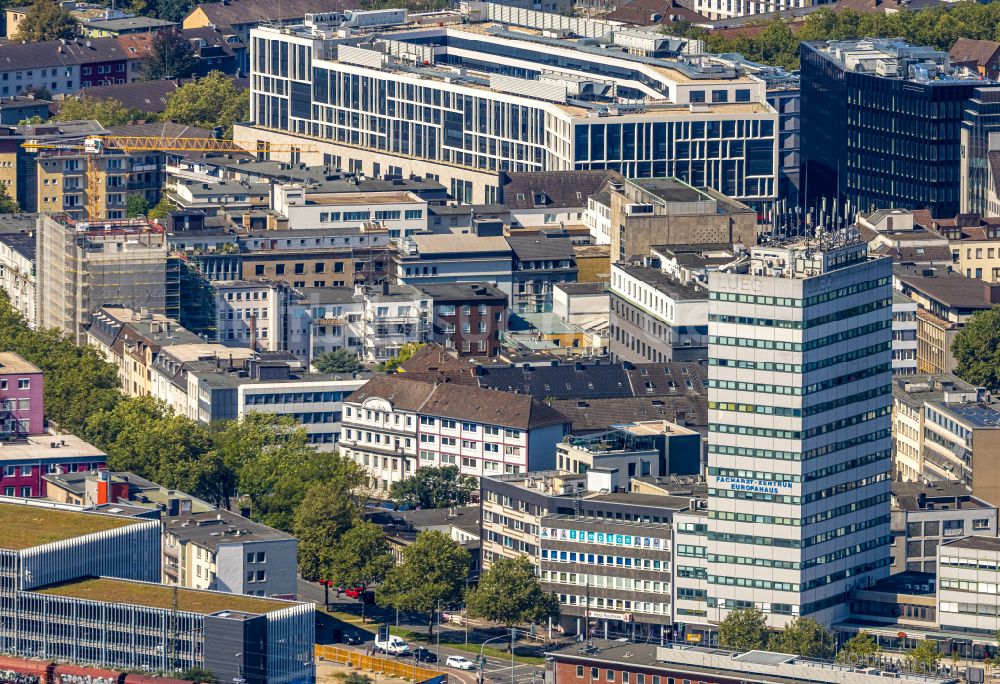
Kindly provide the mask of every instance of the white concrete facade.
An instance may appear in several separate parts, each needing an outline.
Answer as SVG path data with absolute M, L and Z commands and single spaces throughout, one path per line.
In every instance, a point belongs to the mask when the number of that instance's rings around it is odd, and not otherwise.
M 778 628 L 800 614 L 828 625 L 846 615 L 848 592 L 888 575 L 890 562 L 891 374 L 891 259 L 868 259 L 865 244 L 828 245 L 810 239 L 785 246 L 754 247 L 748 273 L 710 272 L 709 332 L 708 577 L 708 619 L 720 622 L 732 609 L 761 608 Z

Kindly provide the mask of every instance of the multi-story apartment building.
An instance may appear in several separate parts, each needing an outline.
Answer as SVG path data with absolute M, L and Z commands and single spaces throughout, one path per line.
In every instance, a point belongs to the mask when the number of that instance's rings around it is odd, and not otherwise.
M 930 481 L 957 480 L 970 487 L 973 494 L 990 502 L 1000 500 L 1000 478 L 997 474 L 996 464 L 1000 458 L 1000 411 L 995 405 L 982 403 L 942 402 L 925 402 L 922 462 L 922 477 Z
M 990 309 L 1000 302 L 1000 285 L 993 284 L 951 273 L 939 275 L 930 270 L 931 275 L 896 274 L 894 278 L 897 289 L 917 303 L 917 372 L 933 374 L 953 372 L 956 366 L 952 348 L 955 337 L 972 315 L 978 312 Z
M 29 326 L 34 327 L 36 319 L 36 297 L 37 281 L 35 265 L 36 253 L 36 239 L 32 233 L 8 233 L 0 231 L 0 289 L 6 293 L 11 304 L 23 317 Z
M 746 273 L 721 272 L 709 273 L 709 383 L 707 584 L 709 621 L 722 620 L 732 610 L 755 606 L 764 609 L 770 623 L 779 627 L 795 616 L 809 616 L 827 625 L 845 615 L 849 589 L 888 575 L 891 447 L 891 259 L 870 259 L 863 241 L 834 238 L 795 238 L 787 242 L 752 249 Z
M 96 222 L 78 221 L 64 215 L 41 215 L 37 225 L 37 270 L 38 276 L 37 325 L 44 329 L 55 328 L 67 333 L 79 344 L 86 344 L 86 331 L 94 312 L 105 304 L 118 304 L 134 310 L 146 309 L 153 313 L 166 314 L 172 300 L 176 303 L 177 292 L 169 288 L 167 243 L 163 227 L 143 219 L 111 220 Z
M 969 535 L 997 537 L 997 507 L 971 494 L 966 485 L 955 482 L 938 482 L 927 484 L 916 482 L 893 482 L 892 487 L 892 574 L 906 571 L 936 573 L 939 546 L 957 538 Z
M 72 95 L 83 87 L 112 83 L 123 83 L 139 78 L 129 74 L 128 65 L 131 54 L 113 37 L 86 39 L 79 37 L 74 39 L 23 43 L 12 43 L 5 46 L 5 59 L 0 71 L 0 95 L 5 97 L 21 95 L 38 88 L 44 88 L 55 96 Z
M 30 208 L 41 213 L 65 214 L 77 219 L 86 219 L 88 199 L 95 192 L 102 215 L 114 219 L 124 219 L 127 199 L 127 185 L 128 157 L 120 153 L 104 153 L 94 160 L 98 170 L 96 188 L 88 188 L 87 157 L 83 150 L 47 150 L 38 156 L 37 187 L 37 205 Z
M 40 369 L 14 352 L 0 352 L 0 443 L 44 432 L 43 386 L 45 377 Z
M 365 355 L 370 362 L 383 362 L 397 355 L 405 344 L 429 342 L 431 332 L 432 301 L 429 297 L 417 288 L 406 284 L 392 285 L 383 280 L 381 287 L 366 289 L 363 322 Z
M 926 434 L 925 423 L 928 413 L 925 409 L 927 402 L 940 402 L 944 404 L 978 402 L 985 398 L 982 391 L 951 374 L 934 374 L 930 375 L 911 375 L 896 379 L 893 388 L 893 462 L 895 478 L 910 482 L 951 479 L 940 473 L 930 478 L 925 472 L 924 459 L 924 447 Z
M 702 470 L 702 437 L 697 431 L 663 420 L 649 420 L 615 426 L 606 432 L 571 437 L 556 446 L 556 468 L 571 473 L 584 473 L 594 468 L 617 469 L 622 478 L 648 477 L 657 478 L 675 475 L 700 475 Z
M 995 208 L 990 208 L 991 216 L 981 216 L 977 214 L 961 214 L 951 218 L 939 219 L 932 222 L 931 227 L 940 234 L 948 239 L 953 269 L 969 278 L 974 278 L 991 283 L 1000 282 L 1000 204 Z
M 251 148 L 259 143 L 308 141 L 319 151 L 301 154 L 303 159 L 376 176 L 376 168 L 433 177 L 448 186 L 455 200 L 491 204 L 498 200 L 498 172 L 612 169 L 629 177 L 654 178 L 673 176 L 745 201 L 768 201 L 776 195 L 776 114 L 766 100 L 765 83 L 716 65 L 706 68 L 678 56 L 683 42 L 654 32 L 617 28 L 605 23 L 486 3 L 469 7 L 465 13 L 435 14 L 434 25 L 419 22 L 396 10 L 369 16 L 367 30 L 379 38 L 352 46 L 342 43 L 337 32 L 355 29 L 341 13 L 318 16 L 304 25 L 252 30 L 252 126 L 238 126 L 233 138 Z M 603 37 L 621 50 L 608 51 L 568 36 Z M 552 29 L 564 37 L 548 38 L 532 31 Z M 356 79 L 358 96 L 351 95 Z
M 122 391 L 131 396 L 145 396 L 152 393 L 152 380 L 151 367 L 156 357 L 163 348 L 175 344 L 201 344 L 201 338 L 182 327 L 175 321 L 162 314 L 154 314 L 143 308 L 137 311 L 121 307 L 103 306 L 93 313 L 92 320 L 87 329 L 87 344 L 96 348 L 108 362 L 116 366 Z
M 399 242 L 392 257 L 395 276 L 399 282 L 418 286 L 424 284 L 490 282 L 511 297 L 513 290 L 513 250 L 507 240 L 500 236 L 490 236 L 443 234 L 425 234 L 413 236 Z
M 911 46 L 900 40 L 864 40 L 805 43 L 801 44 L 802 152 L 805 199 L 810 206 L 819 206 L 819 197 L 832 197 L 864 212 L 876 208 L 928 209 L 934 217 L 952 217 L 960 210 L 960 131 L 965 103 L 983 83 L 978 74 L 967 76 L 950 68 L 948 54 L 928 47 Z
M 288 534 L 226 511 L 215 509 L 207 512 L 180 512 L 166 516 L 163 521 L 164 584 L 250 595 L 294 598 L 297 593 L 297 540 Z
M 345 400 L 340 444 L 341 452 L 366 467 L 374 487 L 384 490 L 424 466 L 457 465 L 463 474 L 479 477 L 505 473 L 524 473 L 553 467 L 555 446 L 569 431 L 569 422 L 563 415 L 528 395 L 494 391 L 448 383 L 441 384 L 409 380 L 403 375 L 377 376 Z
M 537 237 L 531 236 L 508 237 L 507 241 L 512 251 L 512 267 L 511 306 L 515 312 L 539 313 L 552 311 L 553 287 L 559 283 L 576 281 L 578 272 L 571 238 L 564 236 L 552 236 L 541 233 Z
M 916 302 L 899 292 L 893 292 L 893 375 L 910 375 L 917 373 L 917 364 L 918 306 Z
M 0 559 L 7 579 L 2 590 L 3 599 L 19 607 L 0 620 L 0 651 L 9 655 L 35 658 L 40 652 L 55 660 L 116 670 L 179 672 L 194 667 L 206 668 L 217 677 L 238 677 L 257 684 L 305 684 L 314 678 L 312 654 L 315 626 L 313 605 L 273 599 L 176 588 L 158 584 L 160 572 L 160 522 L 152 519 L 90 512 L 62 504 L 6 500 L 0 503 Z M 76 629 L 70 630 L 45 616 L 66 615 Z M 85 630 L 93 639 L 80 639 L 79 630 Z
M 214 283 L 213 288 L 215 294 L 216 340 L 225 346 L 248 347 L 256 351 L 284 351 L 288 349 L 289 339 L 287 313 L 293 293 L 286 283 L 263 280 L 246 281 L 236 280 Z
M 708 332 L 708 291 L 700 286 L 683 284 L 658 268 L 628 263 L 614 263 L 612 267 L 610 311 L 609 352 L 613 360 L 640 363 L 659 363 L 679 361 L 693 361 L 707 358 Z
M 507 294 L 495 287 L 484 283 L 455 283 L 451 284 L 421 284 L 417 288 L 429 298 L 433 306 L 433 315 L 431 341 L 453 350 L 462 356 L 496 357 L 501 349 L 501 336 L 506 329 L 508 306 Z
M 940 545 L 937 567 L 937 615 L 941 627 L 951 631 L 982 635 L 995 635 L 1000 626 L 1000 613 L 996 596 L 997 574 L 1000 567 L 1000 540 L 994 535 L 980 535 L 953 540 Z
M 401 190 L 394 193 L 386 192 L 371 194 L 362 192 L 354 193 L 327 193 L 311 191 L 298 185 L 276 186 L 272 190 L 272 208 L 286 217 L 289 229 L 314 228 L 349 228 L 358 229 L 366 227 L 378 230 L 387 230 L 390 238 L 402 238 L 428 229 L 427 201 L 413 193 Z

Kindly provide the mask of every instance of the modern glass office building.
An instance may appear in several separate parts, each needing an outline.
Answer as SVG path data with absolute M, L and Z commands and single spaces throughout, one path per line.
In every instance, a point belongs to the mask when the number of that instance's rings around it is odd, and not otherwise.
M 928 209 L 934 217 L 951 218 L 960 210 L 960 134 L 966 102 L 984 82 L 978 77 L 965 77 L 950 69 L 948 54 L 925 47 L 915 47 L 899 41 L 865 39 L 856 41 L 801 43 L 801 81 L 803 185 L 807 206 L 818 205 L 821 198 L 846 200 L 854 210 L 866 212 L 881 208 Z
M 988 154 L 991 148 L 990 141 L 991 133 L 994 137 L 993 150 L 1000 149 L 1000 139 L 996 139 L 1000 132 L 1000 87 L 993 86 L 977 88 L 967 102 L 964 109 L 961 132 L 961 213 L 977 213 L 983 216 L 993 215 L 988 206 L 990 176 Z
M 495 202 L 498 172 L 587 169 L 613 169 L 629 177 L 675 176 L 696 186 L 708 186 L 745 201 L 766 202 L 775 196 L 777 171 L 776 112 L 767 103 L 765 83 L 716 64 L 702 66 L 678 57 L 679 41 L 657 33 L 616 30 L 610 25 L 580 20 L 566 29 L 514 28 L 514 24 L 549 23 L 570 19 L 536 12 L 519 12 L 485 3 L 487 16 L 451 13 L 432 24 L 407 19 L 363 33 L 345 28 L 339 15 L 298 27 L 262 28 L 253 31 L 251 127 L 239 127 L 237 140 L 316 145 L 316 161 L 367 174 L 408 173 L 433 176 L 449 187 L 457 200 Z M 601 35 L 588 38 L 569 38 L 576 30 Z

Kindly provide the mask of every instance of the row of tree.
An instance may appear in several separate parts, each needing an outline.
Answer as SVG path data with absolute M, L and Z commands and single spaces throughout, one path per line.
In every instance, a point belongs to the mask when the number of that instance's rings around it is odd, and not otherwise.
M 781 631 L 770 630 L 765 614 L 760 609 L 753 608 L 730 612 L 719 625 L 719 646 L 741 651 L 760 650 L 765 649 L 776 652 L 818 659 L 834 659 L 847 663 L 859 663 L 879 654 L 881 649 L 871 635 L 862 631 L 846 642 L 839 650 L 835 649 L 836 639 L 831 631 L 811 618 L 796 617 Z M 907 652 L 905 658 L 907 669 L 928 672 L 935 672 L 940 662 L 940 655 L 934 642 L 925 640 Z
M 826 8 L 811 14 L 803 21 L 792 23 L 780 18 L 759 23 L 764 27 L 762 31 L 732 37 L 710 33 L 703 28 L 681 23 L 665 27 L 664 31 L 677 35 L 706 40 L 707 51 L 717 53 L 738 52 L 751 60 L 792 69 L 799 68 L 799 45 L 800 41 L 845 40 L 869 37 L 900 37 L 914 44 L 933 46 L 942 50 L 949 50 L 957 38 L 1000 40 L 1000 7 L 995 3 L 987 4 L 965 1 L 920 10 L 888 13 L 864 13 L 848 9 L 836 11 Z

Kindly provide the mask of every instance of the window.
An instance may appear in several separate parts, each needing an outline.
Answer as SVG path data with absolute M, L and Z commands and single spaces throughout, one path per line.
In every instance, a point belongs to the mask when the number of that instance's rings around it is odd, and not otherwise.
M 705 103 L 705 90 L 691 90 L 689 100 L 693 103 Z
M 576 677 L 579 678 L 583 678 L 584 676 L 584 666 L 580 665 L 576 665 Z
M 21 497 L 28 498 L 32 496 L 31 486 L 21 486 Z
M 606 673 L 606 681 L 610 682 L 614 682 L 615 680 L 615 674 L 613 670 L 607 668 Z
M 989 519 L 973 519 L 973 530 L 982 530 L 989 529 Z
M 30 388 L 30 379 L 26 378 L 22 378 L 18 380 L 18 389 L 25 390 Z

